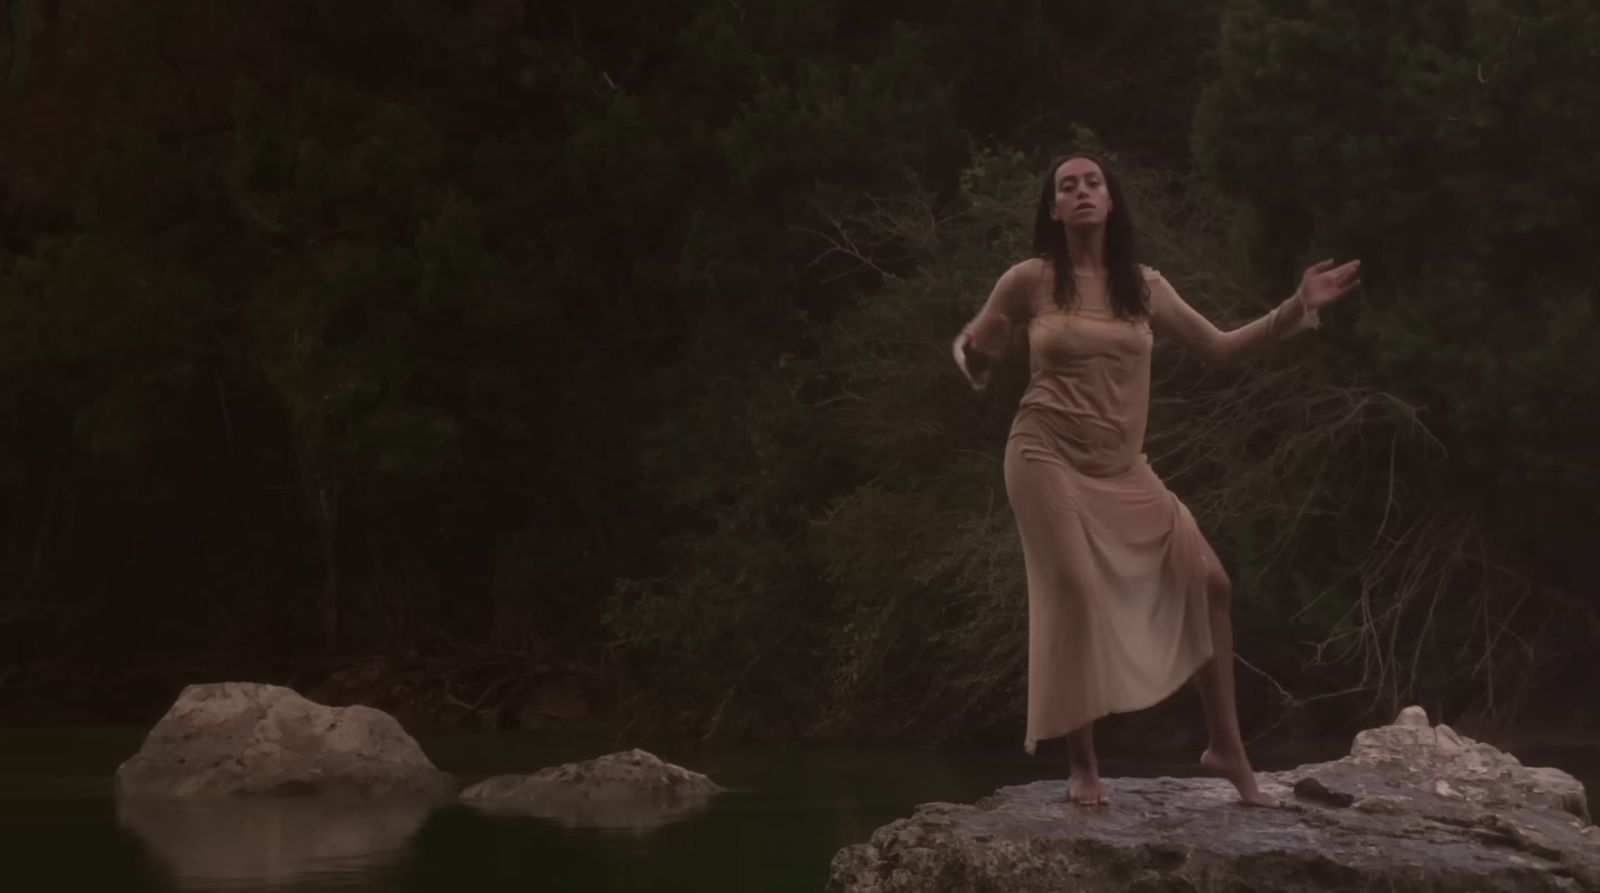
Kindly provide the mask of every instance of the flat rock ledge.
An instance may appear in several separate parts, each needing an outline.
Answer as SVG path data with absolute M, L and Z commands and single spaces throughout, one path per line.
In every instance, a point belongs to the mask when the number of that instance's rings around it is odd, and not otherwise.
M 229 682 L 188 686 L 146 738 L 139 752 L 120 766 L 116 774 L 116 792 L 123 797 L 198 798 L 260 795 L 447 798 L 458 789 L 453 777 L 436 769 L 415 741 L 390 714 L 364 706 L 336 708 L 317 704 L 282 686 Z
M 1112 779 L 1110 808 L 1082 808 L 1067 802 L 1064 780 L 1008 787 L 973 805 L 933 803 L 876 830 L 868 843 L 843 848 L 832 862 L 829 893 L 943 893 L 1121 891 L 1145 893 L 1256 893 L 1260 891 L 1427 891 L 1431 893 L 1538 893 L 1542 891 L 1600 891 L 1600 830 L 1589 822 L 1582 784 L 1560 770 L 1523 767 L 1514 757 L 1441 726 L 1431 726 L 1420 707 L 1403 710 L 1395 724 L 1359 733 L 1348 758 L 1260 776 L 1263 789 L 1285 800 L 1284 810 L 1240 807 L 1231 786 L 1217 779 Z
M 548 768 L 530 775 L 503 775 L 490 778 L 464 789 L 460 799 L 486 811 L 542 817 L 567 825 L 642 828 L 655 827 L 700 811 L 722 788 L 705 775 L 661 760 L 644 750 L 634 749 L 585 761 Z

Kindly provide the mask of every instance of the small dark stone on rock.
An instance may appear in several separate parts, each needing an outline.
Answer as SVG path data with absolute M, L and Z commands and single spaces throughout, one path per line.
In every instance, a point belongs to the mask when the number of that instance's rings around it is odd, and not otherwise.
M 1329 788 L 1321 781 L 1314 777 L 1305 777 L 1295 783 L 1293 790 L 1296 796 L 1316 801 L 1340 808 L 1350 807 L 1355 801 L 1355 796 L 1346 792 L 1336 791 Z

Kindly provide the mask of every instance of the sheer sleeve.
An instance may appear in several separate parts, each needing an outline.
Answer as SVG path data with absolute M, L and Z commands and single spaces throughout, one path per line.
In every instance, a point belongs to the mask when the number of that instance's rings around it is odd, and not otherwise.
M 1238 328 L 1223 332 L 1182 299 L 1171 285 L 1158 271 L 1146 270 L 1146 278 L 1150 288 L 1150 307 L 1153 327 L 1173 338 L 1190 351 L 1208 361 L 1220 364 L 1235 362 L 1263 348 L 1304 330 L 1317 328 L 1319 324 L 1316 311 L 1306 309 L 1297 292 L 1264 315 Z
M 1032 316 L 1032 297 L 1041 279 L 1043 262 L 1034 258 L 1014 265 L 1001 275 L 981 310 L 962 330 L 970 335 L 968 357 L 983 364 L 990 364 L 1001 359 L 1025 339 L 1017 338 L 1017 332 Z

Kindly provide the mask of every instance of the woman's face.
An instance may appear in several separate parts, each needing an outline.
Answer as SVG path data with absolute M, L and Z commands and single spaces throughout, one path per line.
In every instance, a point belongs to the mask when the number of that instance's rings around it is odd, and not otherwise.
M 1111 210 L 1112 204 L 1103 172 L 1097 163 L 1087 158 L 1072 158 L 1062 163 L 1055 172 L 1055 198 L 1051 217 L 1071 227 L 1093 227 L 1103 225 Z

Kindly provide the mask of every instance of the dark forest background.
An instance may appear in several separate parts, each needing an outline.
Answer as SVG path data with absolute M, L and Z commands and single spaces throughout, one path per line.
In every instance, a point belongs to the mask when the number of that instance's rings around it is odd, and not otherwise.
M 1044 161 L 1067 146 L 1103 151 L 1127 181 L 1148 260 L 1219 325 L 1245 322 L 1288 294 L 1307 261 L 1360 255 L 1367 287 L 1326 315 L 1325 327 L 1244 368 L 1213 369 L 1159 347 L 1150 456 L 1193 510 L 1234 575 L 1247 726 L 1303 731 L 1338 729 L 1416 701 L 1450 722 L 1572 721 L 1600 664 L 1600 597 L 1591 568 L 1600 526 L 1600 324 L 1594 260 L 1600 239 L 1600 8 L 1584 0 L 1061 0 L 394 0 L 148 1 L 2 0 L 0 26 L 0 707 L 9 721 L 146 717 L 186 681 L 266 679 L 444 719 L 502 725 L 595 721 L 731 736 L 931 741 L 1019 736 L 1026 624 L 1022 562 L 1000 478 L 1001 448 L 1023 373 L 982 397 L 962 386 L 947 344 L 1025 243 Z

